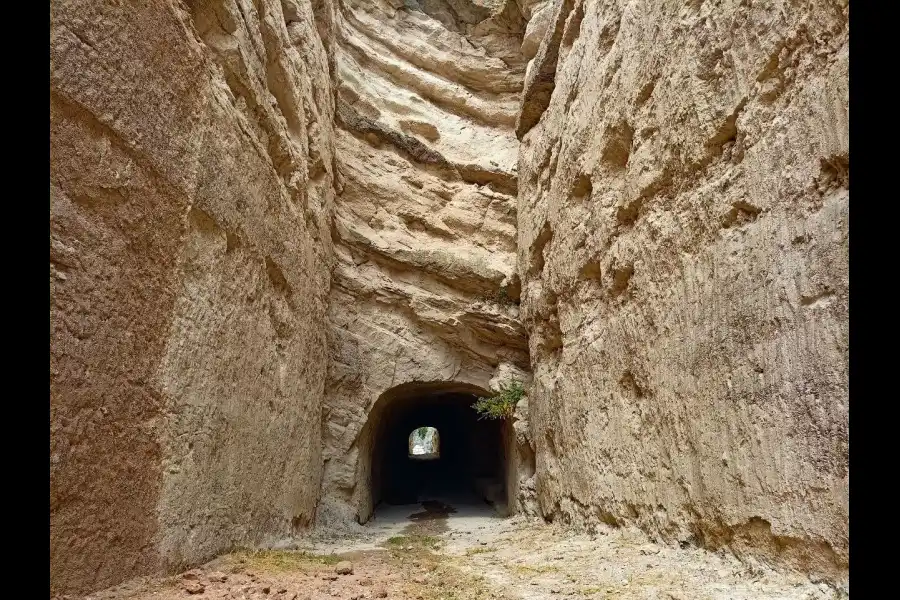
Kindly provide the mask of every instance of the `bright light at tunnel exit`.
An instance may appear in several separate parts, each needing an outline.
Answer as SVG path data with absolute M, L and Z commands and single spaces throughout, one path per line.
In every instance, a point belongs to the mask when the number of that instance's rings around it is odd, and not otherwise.
M 409 434 L 408 443 L 408 454 L 410 458 L 420 459 L 431 459 L 438 458 L 440 454 L 440 438 L 437 428 L 424 426 L 415 429 Z

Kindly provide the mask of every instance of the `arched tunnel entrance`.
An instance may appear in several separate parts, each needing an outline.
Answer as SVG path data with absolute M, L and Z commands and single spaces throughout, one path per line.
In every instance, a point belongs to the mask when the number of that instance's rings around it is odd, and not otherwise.
M 364 499 L 359 521 L 366 521 L 378 504 L 399 505 L 436 500 L 456 505 L 461 504 L 490 503 L 502 513 L 507 512 L 508 427 L 505 421 L 481 419 L 472 406 L 479 395 L 487 395 L 486 391 L 475 386 L 456 383 L 415 383 L 401 385 L 383 394 L 372 411 L 368 422 L 370 446 L 370 498 Z M 424 427 L 435 428 L 440 449 L 426 460 L 413 456 L 411 446 L 412 434 Z

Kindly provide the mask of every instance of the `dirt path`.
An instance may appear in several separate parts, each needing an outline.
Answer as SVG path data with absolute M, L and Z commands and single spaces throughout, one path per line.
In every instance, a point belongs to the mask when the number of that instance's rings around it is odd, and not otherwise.
M 200 568 L 169 578 L 141 578 L 88 597 L 95 600 L 169 600 L 189 598 L 225 600 L 357 600 L 383 598 L 410 600 L 530 600 L 559 598 L 637 600 L 756 600 L 833 600 L 843 596 L 823 584 L 813 584 L 803 578 L 776 573 L 762 567 L 749 567 L 734 559 L 698 549 L 683 549 L 650 543 L 639 531 L 613 530 L 594 536 L 578 534 L 542 523 L 530 522 L 521 518 L 499 519 L 486 507 L 461 506 L 457 509 L 439 501 L 380 511 L 372 523 L 348 537 L 313 537 L 291 543 L 292 549 L 240 552 L 223 556 Z

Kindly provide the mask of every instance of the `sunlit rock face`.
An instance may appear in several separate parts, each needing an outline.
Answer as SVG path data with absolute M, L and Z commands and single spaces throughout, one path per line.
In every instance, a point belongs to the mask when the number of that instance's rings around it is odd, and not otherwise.
M 751 0 L 634 2 L 581 0 L 155 0 L 139 3 L 60 0 L 50 4 L 51 586 L 53 593 L 89 592 L 137 575 L 195 565 L 237 545 L 268 545 L 316 525 L 327 528 L 368 519 L 374 510 L 372 459 L 378 429 L 402 411 L 486 395 L 517 378 L 528 390 L 511 419 L 492 428 L 505 480 L 481 482 L 492 502 L 505 495 L 509 509 L 592 529 L 632 524 L 661 539 L 727 549 L 846 586 L 849 560 L 848 283 L 849 180 L 848 3 L 844 0 L 782 5 Z
M 409 382 L 460 382 L 486 389 L 498 368 L 528 369 L 527 341 L 518 314 L 518 280 L 516 274 L 516 177 L 518 141 L 513 132 L 526 62 L 520 51 L 524 20 L 515 3 L 429 2 L 344 2 L 335 43 L 338 182 L 333 231 L 337 262 L 333 275 L 329 312 L 332 359 L 326 401 L 325 470 L 320 521 L 367 519 L 372 509 L 368 474 L 372 440 L 368 420 L 378 398 L 394 386 Z
M 521 314 L 528 332 L 535 379 L 529 406 L 537 453 L 537 493 L 544 516 L 586 524 L 635 524 L 664 538 L 732 549 L 837 580 L 846 578 L 848 559 L 848 229 L 849 225 L 848 68 L 848 2 L 784 5 L 753 2 L 596 2 L 557 0 L 526 78 L 519 117 L 518 268 L 522 283 Z

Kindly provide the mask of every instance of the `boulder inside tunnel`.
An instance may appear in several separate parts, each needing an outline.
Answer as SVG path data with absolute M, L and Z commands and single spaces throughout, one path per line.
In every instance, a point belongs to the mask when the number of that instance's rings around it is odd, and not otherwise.
M 501 512 L 507 512 L 507 492 L 506 487 L 509 447 L 509 427 L 505 421 L 482 419 L 472 407 L 479 395 L 487 395 L 486 391 L 474 386 L 451 384 L 405 384 L 384 393 L 371 412 L 368 424 L 368 456 L 364 456 L 370 470 L 370 497 L 360 513 L 360 521 L 365 522 L 379 504 L 409 504 L 432 500 L 440 500 L 451 503 L 490 503 Z M 436 429 L 437 448 L 425 460 L 411 452 L 410 440 L 415 431 L 423 426 Z

